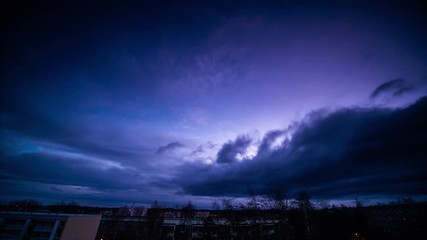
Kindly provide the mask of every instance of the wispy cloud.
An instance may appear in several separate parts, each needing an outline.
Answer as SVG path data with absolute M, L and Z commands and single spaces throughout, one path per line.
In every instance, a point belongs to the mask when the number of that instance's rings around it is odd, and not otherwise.
M 177 141 L 173 142 L 172 142 L 164 146 L 159 147 L 156 152 L 156 154 L 162 154 L 168 151 L 170 151 L 175 150 L 175 149 L 184 147 L 185 145 Z
M 160 55 L 160 60 L 166 68 L 164 87 L 168 95 L 189 96 L 193 96 L 197 97 L 215 94 L 222 91 L 227 86 L 233 83 L 242 73 L 244 69 L 241 63 L 245 61 L 245 56 L 247 55 L 249 47 L 247 43 L 254 45 L 252 41 L 241 42 L 241 38 L 246 36 L 249 40 L 258 30 L 262 30 L 263 23 L 261 19 L 240 17 L 228 18 L 228 17 L 218 21 L 221 22 L 213 28 L 203 39 L 201 45 L 195 46 L 191 46 L 191 50 L 185 55 L 178 55 L 173 53 L 181 53 L 165 43 L 164 49 Z M 164 68 L 158 71 L 165 72 Z
M 386 94 L 390 95 L 391 96 L 399 96 L 407 92 L 408 92 L 412 91 L 414 87 L 411 85 L 405 80 L 401 78 L 397 78 L 386 82 L 378 86 L 371 94 L 371 98 L 375 98 L 381 95 Z

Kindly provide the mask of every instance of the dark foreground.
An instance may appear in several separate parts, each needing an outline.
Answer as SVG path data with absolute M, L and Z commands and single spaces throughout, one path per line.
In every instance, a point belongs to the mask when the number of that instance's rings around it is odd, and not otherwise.
M 10 205 L 1 209 L 0 216 L 0 239 L 63 239 L 63 237 L 77 234 L 90 236 L 105 240 L 171 239 L 175 240 L 204 239 L 274 239 L 297 240 L 335 239 L 344 240 L 368 240 L 379 239 L 402 240 L 408 239 L 417 240 L 427 239 L 427 203 L 412 203 L 406 203 L 364 207 L 335 207 L 319 210 L 303 205 L 298 208 L 266 209 L 261 209 L 256 206 L 226 206 L 221 210 L 197 210 L 190 204 L 180 209 L 164 208 L 155 205 L 150 208 L 138 207 L 106 208 L 86 207 L 70 204 L 34 208 L 31 204 L 19 205 Z

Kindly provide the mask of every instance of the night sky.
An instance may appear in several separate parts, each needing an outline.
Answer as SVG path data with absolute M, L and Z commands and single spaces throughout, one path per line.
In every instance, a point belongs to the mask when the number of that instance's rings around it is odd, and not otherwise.
M 2 7 L 0 126 L 0 202 L 22 199 L 35 199 L 44 203 L 67 201 L 96 205 L 150 204 L 154 199 L 165 205 L 180 204 L 189 200 L 199 207 L 210 206 L 213 199 L 246 197 L 249 190 L 261 195 L 273 186 L 280 187 L 290 194 L 305 191 L 314 199 L 344 201 L 356 198 L 372 202 L 394 200 L 398 197 L 411 197 L 416 200 L 427 200 L 427 8 L 419 1 L 242 1 L 163 1 L 132 3 L 81 1 L 14 1 Z

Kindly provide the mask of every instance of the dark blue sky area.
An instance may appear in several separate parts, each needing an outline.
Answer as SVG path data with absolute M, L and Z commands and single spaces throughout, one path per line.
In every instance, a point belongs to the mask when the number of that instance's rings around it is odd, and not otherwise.
M 427 196 L 427 104 L 427 10 L 422 1 L 150 1 L 131 2 L 61 1 L 16 1 L 2 8 L 0 125 L 0 200 L 4 202 L 16 199 L 34 198 L 45 203 L 67 200 L 88 204 L 118 205 L 131 202 L 149 203 L 156 199 L 170 205 L 191 200 L 200 206 L 209 206 L 213 198 L 245 197 L 249 189 L 261 195 L 272 186 L 279 186 L 291 194 L 306 190 L 314 199 L 338 200 L 343 201 L 358 198 L 374 201 L 408 197 L 424 201 Z

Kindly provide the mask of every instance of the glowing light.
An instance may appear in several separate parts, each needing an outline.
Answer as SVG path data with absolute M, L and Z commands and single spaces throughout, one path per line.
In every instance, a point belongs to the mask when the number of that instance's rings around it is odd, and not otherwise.
M 286 137 L 285 135 L 282 135 L 278 137 L 274 139 L 275 140 L 271 143 L 270 148 L 272 149 L 276 149 L 282 146 L 283 142 L 285 141 Z
M 258 146 L 256 145 L 250 145 L 248 148 L 247 147 L 243 153 L 237 153 L 235 157 L 238 161 L 253 159 L 257 154 L 258 150 Z

